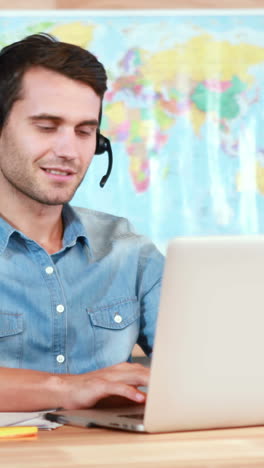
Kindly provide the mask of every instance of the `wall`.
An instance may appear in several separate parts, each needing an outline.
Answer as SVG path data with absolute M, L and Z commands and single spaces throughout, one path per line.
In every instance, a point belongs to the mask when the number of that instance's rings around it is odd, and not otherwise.
M 5 0 L 0 0 L 0 9 L 54 9 L 52 8 L 61 9 L 125 9 L 146 8 L 144 9 L 154 8 L 158 9 L 163 8 L 186 8 L 264 8 L 264 0 L 221 0 L 221 2 L 214 0 L 162 0 L 164 1 L 156 0 L 90 0 L 45 0 L 44 4 L 42 0 L 9 0 L 9 3 Z

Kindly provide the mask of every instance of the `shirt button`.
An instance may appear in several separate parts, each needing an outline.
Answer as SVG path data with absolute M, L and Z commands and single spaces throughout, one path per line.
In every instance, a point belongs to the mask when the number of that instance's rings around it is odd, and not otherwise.
M 52 274 L 54 270 L 53 267 L 49 266 L 47 268 L 46 266 L 45 272 L 49 275 L 51 275 Z
M 119 323 L 123 322 L 121 321 L 123 320 L 121 315 L 117 314 L 114 316 L 114 321 L 119 324 Z
M 62 304 L 58 304 L 60 305 L 57 305 L 56 309 L 58 313 L 60 313 L 64 312 L 64 306 Z
M 56 359 L 59 364 L 60 362 L 60 364 L 64 362 L 65 361 L 65 357 L 62 355 L 58 355 Z

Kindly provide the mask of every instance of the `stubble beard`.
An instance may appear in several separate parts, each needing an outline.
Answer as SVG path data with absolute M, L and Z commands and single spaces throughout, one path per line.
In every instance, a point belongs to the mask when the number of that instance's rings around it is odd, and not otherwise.
M 26 159 L 20 159 L 20 155 L 17 153 L 9 153 L 7 157 L 8 161 L 12 161 L 12 165 L 8 163 L 0 168 L 0 183 L 2 181 L 2 187 L 6 185 L 7 191 L 12 196 L 19 196 L 19 194 L 40 204 L 52 206 L 61 205 L 69 202 L 73 197 L 78 188 L 82 182 L 86 174 L 88 167 L 79 180 L 76 181 L 75 185 L 67 188 L 66 183 L 59 183 L 55 181 L 47 181 L 46 186 L 44 185 L 46 181 L 41 179 L 39 183 L 36 175 L 34 178 L 34 171 L 28 171 L 26 165 L 22 170 L 22 165 L 18 163 Z M 43 170 L 37 166 L 36 173 Z
M 6 183 L 7 193 L 10 189 L 10 196 L 13 192 L 14 196 L 21 194 L 26 197 L 40 204 L 53 206 L 65 204 L 71 200 L 84 178 L 88 169 L 88 166 L 79 180 L 77 180 L 74 186 L 68 188 L 62 183 L 47 180 L 46 186 L 44 186 L 45 182 L 40 176 L 40 182 L 38 183 L 37 171 L 42 171 L 41 167 L 30 162 L 30 158 L 27 158 L 19 149 L 17 144 L 12 137 L 11 132 L 7 131 L 6 135 L 4 136 L 5 140 L 4 148 L 3 149 L 4 153 L 0 154 L 1 163 L 0 174 L 0 183 L 2 178 L 3 187 Z M 27 161 L 29 161 L 29 168 L 27 165 Z
M 72 189 L 67 191 L 64 195 L 59 193 L 52 195 L 52 193 L 48 194 L 49 187 L 45 190 L 41 191 L 39 186 L 35 183 L 28 177 L 25 177 L 22 181 L 20 176 L 16 181 L 15 177 L 11 177 L 7 174 L 1 173 L 16 193 L 20 193 L 34 201 L 41 204 L 51 206 L 63 205 L 64 204 L 70 202 L 83 180 L 85 176 L 86 172 L 84 174 L 81 179 Z M 57 188 L 54 190 L 60 190 L 60 188 L 63 193 L 66 189 L 59 184 L 57 184 Z M 55 189 L 51 188 L 49 192 L 51 192 Z

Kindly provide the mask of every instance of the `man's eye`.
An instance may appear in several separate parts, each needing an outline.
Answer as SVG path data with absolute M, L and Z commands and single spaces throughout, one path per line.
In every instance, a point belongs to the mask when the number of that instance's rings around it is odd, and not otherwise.
M 96 127 L 92 127 L 94 126 L 90 127 L 82 127 L 76 128 L 76 133 L 81 136 L 85 137 L 89 137 L 93 135 L 95 133 L 96 129 Z
M 82 136 L 89 136 L 93 133 L 92 132 L 91 130 L 85 130 L 79 129 L 78 131 L 77 129 L 77 133 Z
M 55 129 L 56 127 L 54 126 L 38 125 L 38 127 L 40 130 L 47 131 L 51 131 Z

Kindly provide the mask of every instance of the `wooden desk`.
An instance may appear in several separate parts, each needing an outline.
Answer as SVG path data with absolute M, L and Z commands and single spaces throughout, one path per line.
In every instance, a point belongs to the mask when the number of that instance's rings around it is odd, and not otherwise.
M 65 426 L 52 431 L 40 431 L 37 439 L 32 440 L 0 441 L 0 459 L 1 467 L 24 468 L 74 468 L 85 467 L 160 468 L 210 468 L 237 467 L 264 468 L 264 427 L 246 428 L 152 435 L 128 433 L 101 429 L 86 429 L 69 427 Z

